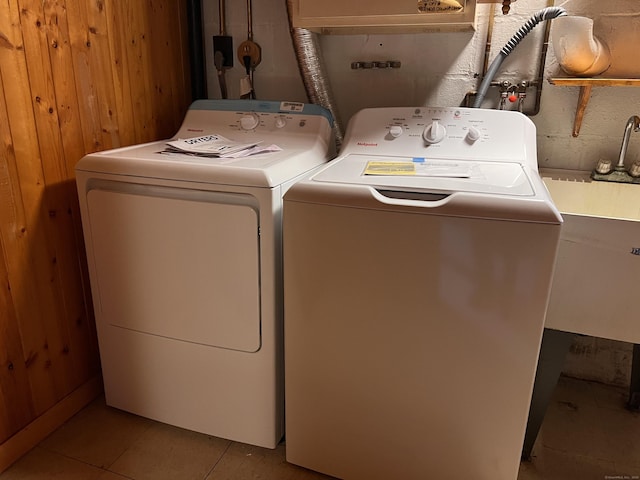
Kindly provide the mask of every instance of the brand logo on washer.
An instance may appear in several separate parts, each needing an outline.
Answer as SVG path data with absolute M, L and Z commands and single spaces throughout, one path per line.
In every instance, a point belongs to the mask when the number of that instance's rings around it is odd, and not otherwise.
M 358 146 L 371 147 L 376 147 L 379 145 L 376 143 L 358 142 L 357 144 Z

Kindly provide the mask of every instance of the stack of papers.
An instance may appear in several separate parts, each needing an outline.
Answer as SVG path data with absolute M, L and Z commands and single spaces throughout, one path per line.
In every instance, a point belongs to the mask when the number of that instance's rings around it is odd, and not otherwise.
M 248 143 L 242 143 L 231 140 L 219 135 L 213 134 L 199 137 L 184 139 L 180 139 L 168 142 L 165 153 L 176 153 L 213 158 L 237 158 L 260 153 L 275 151 L 280 151 L 281 149 L 275 145 L 264 147 L 258 146 L 260 142 Z

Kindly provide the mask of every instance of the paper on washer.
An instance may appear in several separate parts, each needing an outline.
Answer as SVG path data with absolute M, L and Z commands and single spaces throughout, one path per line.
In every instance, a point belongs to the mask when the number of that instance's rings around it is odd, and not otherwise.
M 180 139 L 166 143 L 173 151 L 206 156 L 223 157 L 254 147 L 261 142 L 245 143 L 236 142 L 219 135 L 213 134 L 185 139 Z

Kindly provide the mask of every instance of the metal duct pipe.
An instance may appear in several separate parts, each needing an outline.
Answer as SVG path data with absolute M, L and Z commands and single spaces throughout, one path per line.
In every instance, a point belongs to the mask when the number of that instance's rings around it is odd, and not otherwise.
M 317 34 L 305 29 L 293 27 L 292 22 L 293 0 L 286 0 L 290 31 L 298 64 L 307 95 L 310 102 L 322 106 L 330 111 L 334 119 L 336 143 L 339 150 L 344 137 L 344 131 L 326 73 Z
M 190 69 L 191 78 L 192 100 L 203 99 L 207 98 L 206 70 L 205 65 L 205 57 L 203 39 L 202 8 L 200 0 L 188 0 L 187 5 L 188 39 L 189 43 Z

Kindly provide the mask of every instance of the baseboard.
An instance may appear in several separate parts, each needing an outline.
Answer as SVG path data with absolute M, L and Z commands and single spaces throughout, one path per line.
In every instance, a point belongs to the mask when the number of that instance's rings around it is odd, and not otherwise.
M 89 380 L 10 438 L 0 445 L 0 474 L 49 435 L 103 392 L 102 378 L 98 376 Z

